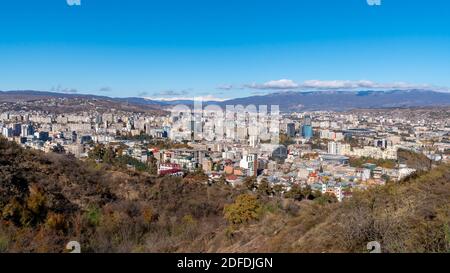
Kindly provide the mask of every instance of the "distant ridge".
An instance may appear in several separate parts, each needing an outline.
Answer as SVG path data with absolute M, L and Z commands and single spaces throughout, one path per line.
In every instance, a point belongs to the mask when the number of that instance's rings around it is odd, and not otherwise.
M 364 90 L 360 91 L 316 91 L 306 92 L 290 91 L 273 93 L 265 95 L 254 96 L 232 99 L 220 102 L 210 101 L 204 101 L 204 105 L 210 104 L 227 105 L 247 105 L 251 104 L 260 105 L 279 105 L 282 111 L 321 110 L 332 110 L 336 111 L 367 108 L 382 108 L 450 106 L 450 93 L 439 92 L 428 90 L 397 90 L 383 91 Z M 177 104 L 192 104 L 193 100 L 186 100 L 160 101 L 137 97 L 120 98 L 83 94 L 72 94 L 43 91 L 24 90 L 22 91 L 0 91 L 0 101 L 27 101 L 46 98 L 60 97 L 61 98 L 83 98 L 107 100 L 132 104 L 143 105 L 152 105 L 166 107 Z
M 69 93 L 63 93 L 46 91 L 26 90 L 14 90 L 10 91 L 0 91 L 0 101 L 7 101 L 11 102 L 18 101 L 30 101 L 49 98 L 81 98 L 103 100 L 107 100 L 111 101 L 128 103 L 133 104 L 156 105 L 163 105 L 162 103 L 138 97 L 115 98 L 106 96 L 93 95 L 89 94 Z
M 406 90 L 374 91 L 369 90 L 365 91 L 325 91 L 303 92 L 281 92 L 264 95 L 233 99 L 224 103 L 234 105 L 239 104 L 246 105 L 250 104 L 261 105 L 279 105 L 282 111 L 315 110 L 337 110 L 335 111 L 345 110 L 367 108 L 384 108 L 407 107 L 444 106 L 450 106 L 450 93 L 445 93 L 426 90 Z

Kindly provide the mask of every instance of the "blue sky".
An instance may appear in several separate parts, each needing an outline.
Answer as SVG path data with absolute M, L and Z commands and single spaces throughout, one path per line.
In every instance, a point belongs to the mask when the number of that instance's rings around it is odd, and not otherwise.
M 304 90 L 420 88 L 447 90 L 450 85 L 450 0 L 381 0 L 382 6 L 369 6 L 365 0 L 189 0 L 81 0 L 81 6 L 68 6 L 65 0 L 2 0 L 0 4 L 0 90 L 17 90 L 26 89 L 95 94 L 120 97 L 135 96 L 158 98 L 191 98 L 195 96 L 229 98 L 287 90 Z

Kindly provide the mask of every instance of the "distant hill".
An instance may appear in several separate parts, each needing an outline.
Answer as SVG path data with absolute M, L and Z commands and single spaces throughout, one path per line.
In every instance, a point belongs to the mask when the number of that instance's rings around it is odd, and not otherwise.
M 299 92 L 287 92 L 275 93 L 267 95 L 233 99 L 225 102 L 228 104 L 234 105 L 239 104 L 246 105 L 250 104 L 261 105 L 279 105 L 282 111 L 299 110 L 345 110 L 365 108 L 386 108 L 409 107 L 440 106 L 450 106 L 450 93 L 444 93 L 431 91 L 417 90 L 404 91 L 395 90 L 391 91 L 362 91 L 358 92 L 342 91 Z
M 303 92 L 295 92 L 291 91 L 274 93 L 266 95 L 252 96 L 227 100 L 222 102 L 208 101 L 203 102 L 204 105 L 211 104 L 217 104 L 222 106 L 229 105 L 236 105 L 240 104 L 245 105 L 253 104 L 258 105 L 279 105 L 282 111 L 317 110 L 333 110 L 337 111 L 354 109 L 371 108 L 394 108 L 442 106 L 450 106 L 450 93 L 446 93 L 426 90 L 393 90 L 391 91 L 325 91 Z M 39 91 L 10 91 L 4 92 L 0 91 L 0 101 L 15 101 L 24 100 L 28 101 L 38 99 L 55 97 L 72 98 L 84 98 L 106 100 L 137 105 L 142 105 L 166 108 L 170 107 L 176 104 L 182 104 L 193 105 L 193 100 L 187 100 L 160 101 L 137 97 L 111 98 L 112 97 L 102 96 L 79 94 L 70 94 Z
M 123 98 L 113 98 L 105 96 L 101 96 L 85 94 L 61 93 L 44 91 L 24 90 L 19 91 L 0 91 L 0 102 L 26 102 L 41 101 L 33 106 L 33 110 L 38 110 L 56 112 L 61 113 L 65 112 L 84 111 L 88 111 L 94 108 L 99 109 L 119 109 L 129 111 L 151 111 L 157 114 L 162 113 L 166 113 L 163 108 L 166 106 L 162 103 L 135 97 Z M 62 99 L 67 99 L 64 104 L 59 103 L 56 107 L 51 103 L 43 103 L 41 102 L 55 98 Z M 84 100 L 83 104 L 75 100 Z
M 107 99 L 111 99 L 106 96 L 100 96 L 84 94 L 68 93 L 62 93 L 45 91 L 25 90 L 14 90 L 12 91 L 0 91 L 0 101 L 30 101 L 39 99 L 52 98 L 88 98 Z

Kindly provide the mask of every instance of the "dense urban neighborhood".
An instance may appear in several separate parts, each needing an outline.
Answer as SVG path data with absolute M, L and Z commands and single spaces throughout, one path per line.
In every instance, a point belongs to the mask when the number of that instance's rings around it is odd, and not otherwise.
M 40 105 L 62 105 L 68 98 L 51 98 L 44 101 L 8 103 L 0 104 L 0 131 L 2 136 L 24 147 L 53 153 L 68 154 L 82 160 L 94 160 L 98 163 L 118 162 L 130 169 L 144 171 L 156 176 L 184 176 L 201 172 L 207 183 L 225 182 L 232 187 L 245 184 L 256 190 L 261 185 L 272 189 L 271 194 L 285 194 L 295 187 L 305 188 L 335 197 L 339 201 L 351 197 L 354 190 L 362 190 L 375 186 L 402 180 L 418 171 L 429 170 L 436 164 L 450 162 L 450 108 L 423 108 L 371 110 L 356 110 L 341 112 L 322 111 L 277 113 L 264 121 L 261 114 L 252 114 L 249 108 L 242 108 L 241 117 L 232 116 L 231 123 L 215 113 L 205 112 L 199 118 L 195 111 L 186 113 L 163 111 L 156 113 L 129 111 L 119 109 L 95 108 L 95 102 L 83 100 L 77 102 L 81 104 L 94 104 L 92 110 L 80 112 L 69 111 L 65 113 L 35 110 Z M 261 121 L 255 127 L 254 119 Z

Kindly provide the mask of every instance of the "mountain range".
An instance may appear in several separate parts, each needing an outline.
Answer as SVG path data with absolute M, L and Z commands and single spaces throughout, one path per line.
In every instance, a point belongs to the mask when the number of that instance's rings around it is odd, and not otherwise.
M 322 110 L 331 110 L 338 111 L 367 108 L 393 108 L 450 106 L 450 93 L 432 91 L 430 90 L 403 90 L 375 91 L 368 90 L 364 91 L 315 91 L 307 92 L 289 91 L 231 99 L 223 101 L 204 101 L 203 105 L 213 104 L 217 104 L 221 106 L 230 105 L 247 105 L 251 104 L 258 105 L 279 105 L 281 111 Z M 152 107 L 165 109 L 177 104 L 183 104 L 192 105 L 194 100 L 178 100 L 164 101 L 138 97 L 113 98 L 113 97 L 82 94 L 74 94 L 49 92 L 45 91 L 21 90 L 19 91 L 0 91 L 0 101 L 12 102 L 19 101 L 30 101 L 48 98 L 81 98 L 97 100 L 105 100 Z

